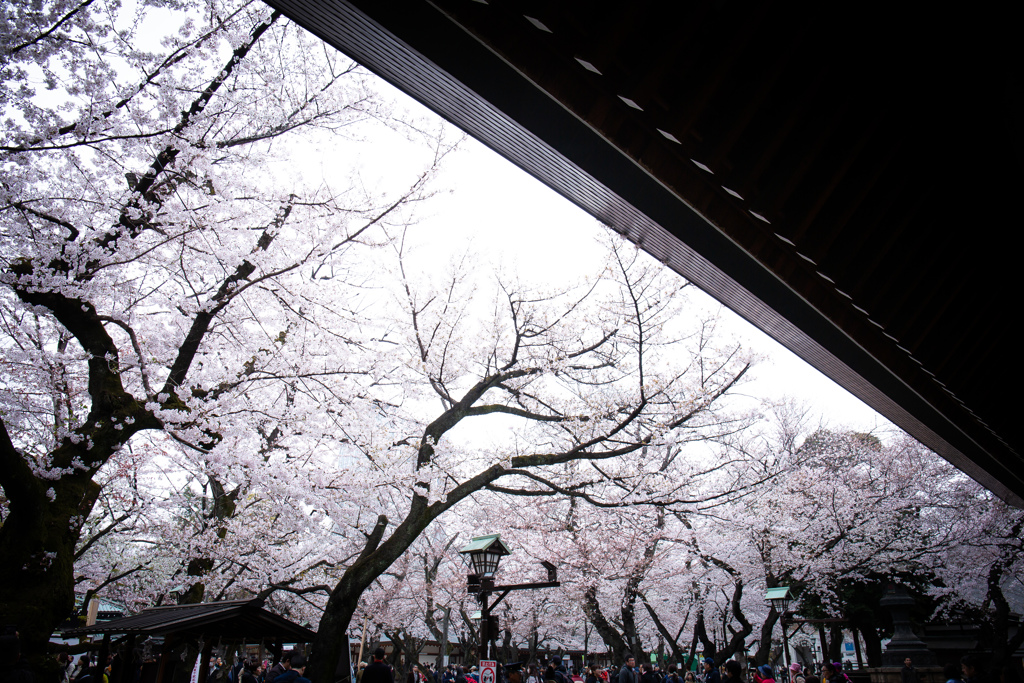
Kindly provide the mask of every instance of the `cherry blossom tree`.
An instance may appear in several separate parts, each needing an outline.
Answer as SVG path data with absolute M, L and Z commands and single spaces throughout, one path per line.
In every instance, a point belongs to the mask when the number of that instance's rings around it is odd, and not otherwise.
M 747 580 L 758 596 L 764 588 L 785 585 L 802 597 L 797 606 L 805 616 L 845 618 L 849 629 L 864 636 L 869 664 L 880 665 L 881 645 L 889 615 L 876 604 L 887 582 L 918 578 L 918 588 L 926 587 L 930 564 L 949 549 L 947 541 L 929 532 L 925 520 L 940 512 L 943 490 L 961 476 L 933 453 L 901 433 L 874 435 L 827 428 L 808 419 L 807 411 L 784 401 L 768 412 L 770 417 L 761 433 L 750 433 L 746 451 L 761 453 L 760 461 L 779 470 L 779 476 L 761 494 L 729 508 L 720 518 L 718 538 L 743 540 L 729 561 L 733 565 L 741 558 Z M 760 663 L 769 659 L 779 615 L 762 605 L 752 612 L 762 616 L 756 660 Z M 836 656 L 842 641 L 842 625 L 836 624 L 820 632 L 825 652 Z
M 685 331 L 679 309 L 685 305 L 683 283 L 636 249 L 613 242 L 608 267 L 603 276 L 578 288 L 541 295 L 500 280 L 491 288 L 469 278 L 462 264 L 433 288 L 415 283 L 402 253 L 400 297 L 405 308 L 405 326 L 396 332 L 396 354 L 403 354 L 409 374 L 406 400 L 411 407 L 437 402 L 439 409 L 416 422 L 394 423 L 395 432 L 384 434 L 380 424 L 363 450 L 367 458 L 380 466 L 381 477 L 367 479 L 362 502 L 363 510 L 377 508 L 378 519 L 359 556 L 347 567 L 329 596 L 318 632 L 312 674 L 325 679 L 348 670 L 344 636 L 363 592 L 406 551 L 432 521 L 482 489 L 556 492 L 625 478 L 642 484 L 616 497 L 649 496 L 660 487 L 643 454 L 644 448 L 674 439 L 681 440 L 722 421 L 715 403 L 743 376 L 748 364 L 736 347 L 714 348 L 706 327 Z M 472 446 L 457 438 L 457 430 L 481 422 L 502 437 Z M 487 315 L 470 315 L 471 309 L 485 311 Z
M 103 472 L 143 431 L 158 431 L 200 457 L 220 520 L 227 520 L 246 492 L 230 486 L 230 473 L 266 463 L 272 449 L 286 449 L 291 435 L 323 428 L 306 417 L 313 398 L 301 399 L 307 386 L 340 398 L 326 414 L 361 410 L 353 399 L 379 380 L 380 369 L 362 348 L 376 333 L 359 314 L 371 266 L 357 251 L 387 243 L 389 225 L 406 224 L 409 205 L 425 196 L 425 184 L 446 147 L 443 142 L 427 155 L 423 173 L 401 192 L 375 195 L 356 182 L 308 181 L 292 156 L 299 131 L 307 144 L 324 144 L 361 123 L 389 116 L 353 65 L 257 2 L 153 2 L 123 7 L 113 0 L 55 1 L 7 6 L 0 44 L 5 129 L 0 140 L 0 260 L 3 390 L 0 408 L 0 481 L 5 497 L 0 541 L 0 620 L 18 624 L 28 659 L 39 664 L 51 631 L 72 611 L 75 555 L 107 476 Z M 207 565 L 189 572 L 199 584 Z
M 623 661 L 629 652 L 644 659 L 656 641 L 667 644 L 673 657 L 682 662 L 687 656 L 682 631 L 701 634 L 706 653 L 713 657 L 717 650 L 705 631 L 704 610 L 715 605 L 720 581 L 715 572 L 728 573 L 732 599 L 726 596 L 726 615 L 731 608 L 746 630 L 741 630 L 717 651 L 725 658 L 744 649 L 744 638 L 750 631 L 739 605 L 746 576 L 703 549 L 699 528 L 691 520 L 719 515 L 718 508 L 749 496 L 769 479 L 744 453 L 728 446 L 738 424 L 748 425 L 748 418 L 722 422 L 703 434 L 720 445 L 712 452 L 704 452 L 708 443 L 694 439 L 686 450 L 681 442 L 644 450 L 644 461 L 670 482 L 685 482 L 684 486 L 648 490 L 644 497 L 636 497 L 636 486 L 644 487 L 643 480 L 628 478 L 589 487 L 567 487 L 565 495 L 529 507 L 535 514 L 522 522 L 512 537 L 547 551 L 547 557 L 562 569 L 566 590 L 616 660 Z M 543 497 L 548 491 L 539 488 L 511 492 L 514 497 Z M 729 545 L 732 539 L 716 537 L 705 542 L 718 549 Z M 564 540 L 553 548 L 544 548 L 545 540 L 555 534 Z M 684 606 L 690 613 L 679 615 L 679 608 Z M 690 601 L 679 596 L 693 595 Z M 540 510 L 547 514 L 538 520 Z
M 981 621 L 990 634 L 993 652 L 990 664 L 994 673 L 1010 664 L 1012 654 L 1024 644 L 1024 629 L 1012 629 L 1012 614 L 1024 612 L 1024 589 L 1022 563 L 1024 559 L 1024 511 L 1009 506 L 963 475 L 950 477 L 943 489 L 937 492 L 935 505 L 923 515 L 923 521 L 933 545 L 944 550 L 928 554 L 925 562 L 938 579 L 928 592 L 939 601 L 939 614 L 963 618 L 969 616 Z

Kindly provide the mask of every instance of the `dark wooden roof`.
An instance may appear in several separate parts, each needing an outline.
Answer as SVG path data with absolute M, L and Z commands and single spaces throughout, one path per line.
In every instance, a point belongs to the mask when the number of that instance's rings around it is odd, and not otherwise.
M 1013 322 L 1020 307 L 1015 235 L 1023 225 L 1019 203 L 1024 175 L 1024 59 L 1009 6 L 952 10 L 879 14 L 859 5 L 713 2 L 694 3 L 471 0 L 271 0 L 270 4 L 449 119 L 673 267 L 1005 499 L 1024 506 L 1024 431 L 1015 394 L 1024 379 Z
M 70 629 L 63 632 L 65 637 L 92 634 L 132 634 L 151 636 L 218 637 L 227 640 L 239 640 L 258 641 L 262 639 L 305 643 L 312 642 L 315 632 L 263 609 L 260 600 L 236 600 L 188 605 L 177 605 L 149 608 L 138 614 L 89 626 Z

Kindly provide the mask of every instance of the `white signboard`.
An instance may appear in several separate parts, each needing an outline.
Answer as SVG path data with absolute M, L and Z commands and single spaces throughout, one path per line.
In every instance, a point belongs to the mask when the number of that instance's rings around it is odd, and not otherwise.
M 480 683 L 497 683 L 497 662 L 493 660 L 482 660 L 479 662 L 480 670 Z

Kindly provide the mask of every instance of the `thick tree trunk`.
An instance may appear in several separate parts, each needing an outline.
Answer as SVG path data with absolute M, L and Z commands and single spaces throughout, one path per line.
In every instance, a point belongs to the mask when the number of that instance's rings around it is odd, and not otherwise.
M 829 654 L 829 646 L 826 634 L 826 630 L 824 625 L 819 623 L 817 627 L 819 642 L 823 660 L 830 661 Z
M 715 657 L 716 664 L 720 665 L 735 654 L 744 651 L 746 638 L 753 630 L 752 626 L 746 618 L 742 610 L 741 604 L 744 584 L 740 579 L 734 577 L 734 591 L 731 602 L 731 612 L 740 625 L 740 629 L 730 629 L 732 633 L 722 650 Z
M 527 663 L 535 661 L 538 648 L 539 641 L 538 620 L 536 612 L 533 613 L 533 624 L 528 642 L 528 652 L 525 660 Z
M 373 531 L 369 534 L 362 554 L 344 573 L 330 595 L 318 628 L 306 677 L 319 683 L 350 683 L 351 669 L 348 629 L 362 593 L 407 550 L 419 535 L 437 515 L 448 507 L 428 508 L 425 497 L 415 495 L 405 518 L 386 541 L 380 543 L 388 525 L 388 519 L 383 515 L 379 516 Z M 452 495 L 448 501 L 449 507 L 461 498 Z
M 332 592 L 318 627 L 312 650 L 312 657 L 306 677 L 319 683 L 339 682 L 348 683 L 351 664 L 348 643 L 348 628 L 358 604 L 358 600 L 366 586 L 355 587 L 346 584 L 345 589 Z M 347 583 L 343 577 L 341 584 Z
M 620 633 L 611 625 L 603 614 L 598 603 L 595 586 L 591 586 L 584 592 L 584 611 L 587 617 L 593 625 L 609 650 L 613 655 L 613 659 L 618 662 L 624 662 L 630 651 L 629 646 Z
M 440 672 L 444 666 L 444 657 L 446 653 L 448 633 L 451 613 L 451 607 L 435 608 L 434 602 L 433 598 L 428 596 L 428 606 L 425 617 L 425 622 L 431 635 L 439 645 L 438 652 L 435 659 L 435 668 Z M 444 626 L 440 628 L 434 615 L 435 609 L 440 609 L 444 614 Z
M 513 652 L 512 641 L 513 635 L 511 629 L 504 629 L 502 634 L 501 653 L 501 660 L 503 664 L 507 664 L 517 660 Z
M 829 637 L 828 660 L 834 662 L 838 662 L 842 660 L 843 627 L 839 624 L 832 624 L 829 630 Z
M 623 626 L 623 634 L 630 649 L 630 653 L 634 655 L 638 663 L 650 661 L 649 660 L 643 648 L 643 644 L 636 626 L 635 613 L 635 607 L 636 593 L 631 584 L 627 584 L 627 592 L 624 598 L 621 611 L 621 618 Z
M 767 664 L 771 650 L 772 635 L 779 616 L 778 612 L 772 607 L 771 607 L 765 620 L 761 627 L 758 648 L 754 656 L 754 661 L 757 666 Z
M 643 602 L 662 638 L 662 642 L 667 643 L 672 654 L 672 658 L 678 661 L 684 661 L 685 654 L 676 640 L 649 603 L 644 598 Z
M 878 667 L 882 666 L 882 647 L 881 640 L 876 629 L 870 625 L 857 627 L 863 637 L 865 644 L 867 663 L 867 667 Z
M 695 625 L 695 637 L 699 640 L 703 647 L 703 657 L 715 659 L 717 652 L 717 647 L 714 641 L 707 632 L 705 615 L 702 607 L 697 614 L 697 619 Z
M 81 527 L 99 493 L 99 486 L 86 477 L 66 476 L 57 481 L 43 481 L 33 477 L 16 491 L 8 480 L 5 491 L 10 502 L 8 515 L 0 530 L 0 578 L 0 624 L 14 625 L 19 633 L 23 657 L 37 673 L 37 680 L 58 680 L 55 660 L 47 655 L 49 639 L 54 629 L 72 614 L 74 607 L 73 558 Z

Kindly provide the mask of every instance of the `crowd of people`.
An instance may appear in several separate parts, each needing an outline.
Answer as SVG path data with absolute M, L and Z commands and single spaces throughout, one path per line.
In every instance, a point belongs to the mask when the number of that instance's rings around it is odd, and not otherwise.
M 653 662 L 637 665 L 634 657 L 628 656 L 621 666 L 603 667 L 593 665 L 574 670 L 557 654 L 544 663 L 523 667 L 522 663 L 499 668 L 498 683 L 854 683 L 840 662 L 827 662 L 811 667 L 798 663 L 779 668 L 767 665 L 745 667 L 735 660 L 730 659 L 718 665 L 713 658 L 704 658 L 695 669 L 670 665 L 664 670 Z M 314 683 L 304 676 L 308 662 L 301 652 L 286 652 L 275 662 L 243 658 L 228 666 L 220 656 L 209 659 L 208 683 Z M 1019 671 L 1006 669 L 987 675 L 978 655 L 966 655 L 958 663 L 949 663 L 943 668 L 943 683 L 1023 683 Z M 481 683 L 477 667 L 450 664 L 440 669 L 431 664 L 414 663 L 399 683 Z M 76 658 L 61 652 L 59 659 L 62 683 L 105 683 L 109 678 L 111 661 L 100 671 L 88 653 Z M 396 683 L 395 671 L 386 661 L 386 650 L 377 647 L 370 662 L 360 663 L 355 672 L 355 683 Z M 900 683 L 924 683 L 923 678 L 908 657 L 900 673 Z M 3 641 L 5 651 L 10 639 L 16 649 L 16 635 Z M 32 680 L 16 677 L 12 680 Z M 17 661 L 15 648 L 12 653 Z

